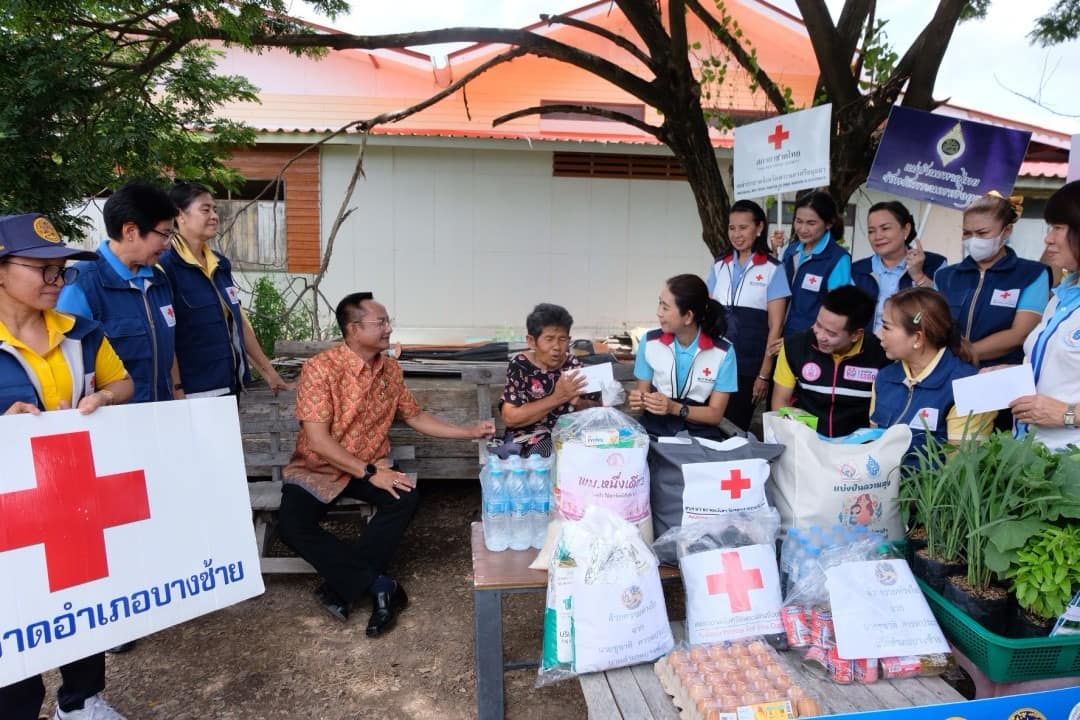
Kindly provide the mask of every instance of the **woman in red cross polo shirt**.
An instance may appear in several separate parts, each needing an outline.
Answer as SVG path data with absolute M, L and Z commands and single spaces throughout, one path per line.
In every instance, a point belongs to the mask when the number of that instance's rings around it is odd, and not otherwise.
M 61 287 L 75 279 L 78 270 L 64 266 L 69 259 L 92 259 L 95 254 L 63 245 L 56 230 L 42 214 L 0 216 L 0 412 L 6 415 L 23 414 L 39 415 L 43 411 L 75 408 L 86 415 L 105 405 L 125 402 L 133 395 L 134 384 L 96 321 L 62 314 L 54 310 Z M 65 719 L 92 718 L 112 720 L 124 719 L 100 697 L 105 684 L 105 660 L 103 652 L 59 667 L 62 679 L 55 718 Z M 46 691 L 40 675 L 35 675 L 0 689 L 0 718 L 7 720 L 38 720 Z

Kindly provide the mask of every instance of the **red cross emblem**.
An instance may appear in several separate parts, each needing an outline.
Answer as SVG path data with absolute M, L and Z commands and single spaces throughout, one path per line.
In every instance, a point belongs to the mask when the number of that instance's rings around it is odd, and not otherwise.
M 50 591 L 54 592 L 106 577 L 109 573 L 104 535 L 104 529 L 150 518 L 150 514 L 144 472 L 137 470 L 102 476 L 96 476 L 89 432 L 79 432 L 30 438 L 37 488 L 0 494 L 0 552 L 41 544 L 44 548 Z
M 712 372 L 710 368 L 706 367 L 702 370 L 702 374 L 707 378 L 711 376 Z
M 759 274 L 756 275 L 755 279 L 758 281 L 762 281 L 764 277 L 763 275 L 759 273 Z
M 707 590 L 710 595 L 727 594 L 730 606 L 731 612 L 735 613 L 749 611 L 751 607 L 749 591 L 755 589 L 763 589 L 764 585 L 760 569 L 743 570 L 741 562 L 741 558 L 737 552 L 725 552 L 721 554 L 723 568 L 723 572 L 706 576 Z
M 721 480 L 720 487 L 722 491 L 728 492 L 731 499 L 737 499 L 741 498 L 742 491 L 750 488 L 751 484 L 750 479 L 742 476 L 740 469 L 736 468 L 731 473 L 729 478 Z
M 807 282 L 811 285 L 815 285 L 817 281 L 817 277 L 812 275 L 808 278 Z
M 927 409 L 923 409 L 920 413 L 921 418 L 928 418 L 929 416 L 929 412 Z
M 1011 293 L 1008 291 L 1002 291 L 1001 293 L 1001 297 L 1002 299 L 1006 299 L 1010 297 Z
M 781 123 L 777 123 L 773 134 L 767 137 L 767 141 L 773 145 L 775 150 L 780 150 L 784 142 L 790 137 L 790 133 L 784 130 Z
M 174 311 L 172 307 L 168 306 L 165 310 L 165 314 L 170 318 L 174 318 Z

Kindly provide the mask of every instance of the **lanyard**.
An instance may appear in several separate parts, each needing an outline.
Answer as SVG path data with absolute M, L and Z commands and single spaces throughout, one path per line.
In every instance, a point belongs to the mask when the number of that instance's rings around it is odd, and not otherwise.
M 1051 338 L 1060 327 L 1080 306 L 1080 288 L 1074 287 L 1070 292 L 1058 294 L 1058 304 L 1053 316 L 1049 319 L 1037 338 L 1032 351 L 1031 361 L 1034 372 L 1035 383 L 1038 384 L 1046 353 L 1046 348 Z

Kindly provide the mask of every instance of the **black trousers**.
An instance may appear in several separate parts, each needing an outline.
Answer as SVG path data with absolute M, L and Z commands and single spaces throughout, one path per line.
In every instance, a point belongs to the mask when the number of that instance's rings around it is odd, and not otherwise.
M 756 380 L 756 375 L 740 375 L 738 377 L 738 392 L 730 394 L 725 415 L 727 419 L 744 431 L 749 431 L 756 405 L 752 398 L 754 384 Z
M 100 653 L 59 667 L 63 683 L 57 693 L 59 707 L 66 712 L 82 708 L 86 699 L 103 691 L 105 686 L 105 653 Z M 41 675 L 36 675 L 0 689 L 0 717 L 4 720 L 38 720 L 45 696 L 45 688 Z
M 376 577 L 386 571 L 418 506 L 420 489 L 415 488 L 410 492 L 399 492 L 399 499 L 363 480 L 353 478 L 341 495 L 371 503 L 377 510 L 357 543 L 345 542 L 321 527 L 319 523 L 333 504 L 323 502 L 298 485 L 284 484 L 279 515 L 280 538 L 301 557 L 311 564 L 332 590 L 345 600 L 355 602 L 368 593 Z

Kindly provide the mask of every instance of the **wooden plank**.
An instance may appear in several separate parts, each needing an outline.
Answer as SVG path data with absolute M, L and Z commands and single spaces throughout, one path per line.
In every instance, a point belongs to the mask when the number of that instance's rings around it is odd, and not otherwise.
M 587 707 L 589 720 L 609 720 L 623 717 L 619 710 L 607 681 L 606 673 L 594 673 L 580 677 L 580 683 Z
M 672 701 L 671 697 L 664 691 L 655 674 L 653 663 L 645 663 L 634 666 L 630 669 L 655 720 L 679 720 L 679 714 Z
M 605 672 L 609 686 L 622 717 L 637 720 L 654 720 L 654 717 L 633 673 L 629 667 L 622 667 Z

